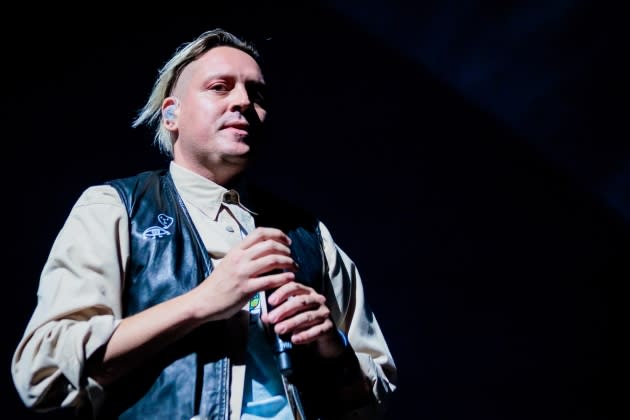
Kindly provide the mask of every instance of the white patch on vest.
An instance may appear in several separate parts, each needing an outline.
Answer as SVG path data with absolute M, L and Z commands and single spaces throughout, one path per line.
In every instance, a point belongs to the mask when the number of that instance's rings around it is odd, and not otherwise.
M 152 226 L 144 230 L 143 237 L 147 239 L 156 238 L 162 238 L 163 236 L 167 236 L 171 234 L 167 229 L 173 224 L 174 218 L 170 216 L 164 214 L 160 214 L 157 216 L 158 222 L 161 226 Z

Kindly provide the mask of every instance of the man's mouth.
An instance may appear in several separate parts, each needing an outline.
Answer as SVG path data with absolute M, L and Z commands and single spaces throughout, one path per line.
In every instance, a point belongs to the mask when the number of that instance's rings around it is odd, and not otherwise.
M 230 129 L 235 132 L 239 134 L 245 135 L 249 134 L 249 127 L 250 127 L 249 123 L 248 123 L 244 121 L 236 121 L 225 124 L 222 129 Z

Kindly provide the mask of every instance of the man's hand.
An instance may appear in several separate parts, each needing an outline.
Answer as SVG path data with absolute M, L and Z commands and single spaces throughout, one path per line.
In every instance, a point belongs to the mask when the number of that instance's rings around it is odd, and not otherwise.
M 310 287 L 291 281 L 278 288 L 267 299 L 274 309 L 268 313 L 261 316 L 264 323 L 274 324 L 274 331 L 279 335 L 290 335 L 292 343 L 297 345 L 313 343 L 320 356 L 324 358 L 333 358 L 342 353 L 344 346 L 343 341 L 330 317 L 330 311 L 326 304 L 326 298 Z
M 230 250 L 215 268 L 209 277 L 196 288 L 194 292 L 197 296 L 196 305 L 199 317 L 206 321 L 229 318 L 238 312 L 255 293 L 267 289 L 277 288 L 294 280 L 296 268 L 295 262 L 290 255 L 290 238 L 280 230 L 273 228 L 265 228 L 259 227 L 246 236 L 243 241 Z

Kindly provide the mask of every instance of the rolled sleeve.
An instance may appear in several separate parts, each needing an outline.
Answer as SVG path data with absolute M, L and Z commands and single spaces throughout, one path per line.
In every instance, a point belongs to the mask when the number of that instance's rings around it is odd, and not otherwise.
M 356 265 L 334 241 L 328 229 L 324 224 L 320 223 L 320 228 L 325 256 L 328 264 L 328 273 L 331 280 L 331 293 L 327 298 L 331 305 L 332 316 L 338 328 L 345 332 L 352 347 L 359 361 L 362 371 L 371 382 L 374 395 L 379 403 L 383 404 L 387 401 L 387 397 L 396 389 L 397 377 L 396 367 L 392 356 L 380 327 L 374 314 L 365 300 L 363 284 Z
M 79 406 L 89 401 L 93 405 L 98 405 L 102 398 L 102 389 L 96 381 L 85 376 L 85 363 L 94 352 L 108 341 L 119 323 L 122 315 L 121 298 L 125 264 L 128 257 L 128 224 L 126 211 L 116 191 L 108 186 L 95 186 L 85 190 L 75 204 L 53 244 L 51 251 L 41 273 L 37 294 L 37 305 L 13 356 L 12 363 L 12 375 L 18 393 L 26 406 L 38 410 L 46 410 L 57 407 Z

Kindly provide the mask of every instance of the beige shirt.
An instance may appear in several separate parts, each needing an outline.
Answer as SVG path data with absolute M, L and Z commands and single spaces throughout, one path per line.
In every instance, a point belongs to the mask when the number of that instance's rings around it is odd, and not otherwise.
M 25 405 L 36 410 L 42 410 L 57 406 L 76 406 L 87 397 L 97 410 L 103 400 L 103 388 L 92 378 L 82 378 L 85 362 L 98 348 L 107 342 L 122 318 L 122 292 L 126 263 L 129 258 L 128 216 L 120 197 L 113 187 L 102 185 L 86 189 L 75 204 L 54 243 L 41 274 L 37 295 L 37 305 L 12 359 L 12 374 L 16 388 Z M 336 325 L 346 333 L 365 373 L 372 383 L 375 396 L 380 401 L 396 387 L 396 367 L 377 321 L 364 301 L 363 285 L 355 264 L 335 243 L 326 225 L 319 223 L 334 294 L 326 298 L 336 302 L 339 310 L 332 313 Z M 240 201 L 237 194 L 171 162 L 170 171 L 175 184 L 214 264 L 219 264 L 222 257 L 242 239 L 241 231 L 250 232 L 255 228 L 252 214 Z M 232 361 L 231 419 L 239 419 L 244 383 L 244 366 Z

